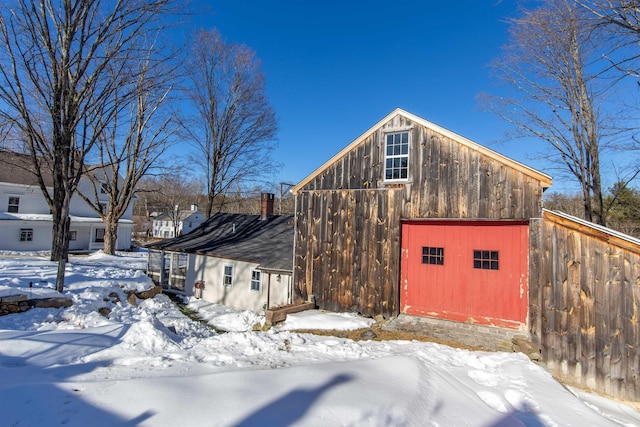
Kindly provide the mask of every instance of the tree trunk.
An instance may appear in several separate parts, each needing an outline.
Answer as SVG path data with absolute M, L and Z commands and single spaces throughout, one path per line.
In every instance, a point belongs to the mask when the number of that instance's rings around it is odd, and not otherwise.
M 116 218 L 108 217 L 104 224 L 105 226 L 104 245 L 103 252 L 110 255 L 115 255 L 117 240 L 118 222 Z
M 593 203 L 592 207 L 593 213 L 593 222 L 606 227 L 606 221 L 604 207 L 599 161 L 599 154 L 598 150 L 594 150 L 594 154 L 592 154 L 592 164 L 591 177 L 593 189 Z
M 62 137 L 58 136 L 58 138 L 53 137 L 56 142 L 53 157 L 53 206 L 51 206 L 53 223 L 52 232 L 52 241 L 51 260 L 59 262 L 56 280 L 56 290 L 62 293 L 64 289 L 65 273 L 65 265 L 68 260 L 69 246 L 70 214 L 70 203 L 72 192 L 69 180 L 69 162 L 74 160 L 70 158 L 70 151 L 71 143 L 68 142 L 70 136 Z M 67 142 L 66 144 L 61 144 L 60 141 Z

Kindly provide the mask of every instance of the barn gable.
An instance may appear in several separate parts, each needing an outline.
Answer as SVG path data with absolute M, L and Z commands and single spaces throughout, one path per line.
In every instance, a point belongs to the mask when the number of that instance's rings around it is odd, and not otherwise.
M 367 315 L 395 316 L 400 310 L 400 260 L 402 231 L 400 223 L 417 219 L 494 220 L 513 220 L 528 221 L 541 215 L 542 192 L 552 184 L 550 177 L 403 110 L 396 109 L 293 188 L 297 201 L 296 215 L 295 286 L 300 299 L 314 298 L 320 308 L 341 311 L 355 311 Z

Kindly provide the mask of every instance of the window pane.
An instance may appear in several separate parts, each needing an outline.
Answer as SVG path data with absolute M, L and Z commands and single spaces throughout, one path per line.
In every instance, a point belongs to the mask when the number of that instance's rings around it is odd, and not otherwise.
M 474 262 L 473 267 L 477 269 L 499 270 L 499 251 L 479 250 L 474 250 L 473 253 L 474 258 Z
M 400 132 L 386 135 L 385 177 L 385 179 L 391 180 L 406 179 L 408 178 L 408 153 L 409 149 L 408 142 L 408 132 Z
M 422 263 L 432 265 L 444 265 L 444 248 L 436 247 L 426 247 L 426 246 L 422 248 Z

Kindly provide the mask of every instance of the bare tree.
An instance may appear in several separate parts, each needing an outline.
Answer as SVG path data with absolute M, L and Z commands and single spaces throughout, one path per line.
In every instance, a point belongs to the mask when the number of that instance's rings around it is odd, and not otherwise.
M 546 0 L 541 7 L 531 10 L 523 10 L 521 16 L 510 21 L 510 43 L 505 47 L 502 55 L 492 66 L 511 95 L 503 97 L 486 97 L 489 108 L 514 125 L 519 136 L 537 137 L 546 142 L 552 149 L 549 159 L 559 163 L 580 183 L 585 219 L 605 225 L 600 167 L 600 153 L 607 141 L 622 133 L 625 129 L 610 127 L 612 118 L 606 116 L 602 107 L 611 86 L 602 73 L 608 66 L 602 63 L 601 56 L 603 39 L 594 31 L 584 25 L 584 10 L 571 0 Z
M 118 105 L 114 104 L 112 95 L 119 87 L 128 87 L 134 78 L 130 64 L 139 60 L 140 45 L 161 16 L 172 4 L 171 0 L 89 1 L 57 0 L 16 0 L 11 7 L 4 7 L 0 12 L 0 119 L 10 123 L 25 139 L 24 143 L 34 165 L 40 187 L 52 212 L 53 222 L 51 259 L 59 262 L 56 287 L 61 292 L 64 286 L 64 274 L 69 245 L 69 203 L 84 171 L 84 161 L 116 113 Z M 53 191 L 46 187 L 42 174 L 47 171 L 53 175 Z
M 176 237 L 179 226 L 180 216 L 181 211 L 188 210 L 193 205 L 197 205 L 202 192 L 202 184 L 198 181 L 193 179 L 189 179 L 184 172 L 167 171 L 160 176 L 144 178 L 138 185 L 138 192 L 141 198 L 140 207 L 144 209 L 147 214 L 155 213 L 164 215 L 171 221 L 174 231 Z
M 216 30 L 200 32 L 193 37 L 189 59 L 186 63 L 189 71 L 189 85 L 185 93 L 193 107 L 193 115 L 183 118 L 184 129 L 196 148 L 198 155 L 194 159 L 206 175 L 206 188 L 207 196 L 206 217 L 212 216 L 215 201 L 223 198 L 230 187 L 261 178 L 274 167 L 270 157 L 277 128 L 276 117 L 265 94 L 265 84 L 259 61 L 252 50 L 243 45 L 226 43 Z
M 576 2 L 585 9 L 589 11 L 593 16 L 597 18 L 596 26 L 604 25 L 613 27 L 614 33 L 627 33 L 631 35 L 631 39 L 637 43 L 638 36 L 640 36 L 640 3 L 636 0 L 577 0 Z M 633 60 L 638 58 L 637 54 L 625 60 Z
M 130 98 L 130 88 L 121 88 L 113 93 L 115 104 L 123 103 L 129 107 L 123 109 L 122 117 L 116 116 L 108 126 L 98 145 L 99 157 L 98 165 L 86 167 L 87 171 L 86 175 L 92 182 L 92 194 L 85 194 L 78 190 L 78 195 L 98 213 L 105 225 L 104 253 L 115 255 L 118 226 L 119 221 L 130 206 L 136 193 L 137 185 L 168 147 L 172 131 L 170 118 L 162 114 L 161 108 L 170 90 L 173 73 L 171 68 L 167 68 L 165 60 L 158 62 L 153 62 L 148 58 L 139 64 L 140 69 L 135 86 L 132 91 L 136 97 Z M 108 202 L 106 207 L 98 201 L 100 192 L 107 194 Z

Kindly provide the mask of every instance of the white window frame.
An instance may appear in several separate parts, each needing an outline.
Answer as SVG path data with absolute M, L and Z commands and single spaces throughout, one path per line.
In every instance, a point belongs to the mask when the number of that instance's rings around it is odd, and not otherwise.
M 105 234 L 106 230 L 103 228 L 96 228 L 94 232 L 94 242 L 97 243 L 104 243 Z M 98 234 L 98 233 L 101 229 L 102 231 L 102 236 L 100 240 L 99 241 Z
M 234 273 L 234 269 L 233 265 L 227 264 L 223 266 L 223 286 L 226 287 L 232 287 L 233 285 Z
M 77 230 L 70 230 L 69 233 L 69 240 L 72 241 L 76 241 L 77 239 Z
M 7 211 L 9 213 L 18 213 L 19 211 L 20 197 L 18 196 L 9 196 L 8 198 Z M 15 199 L 15 203 L 12 203 L 13 199 Z M 14 208 L 15 210 L 11 209 Z
M 390 182 L 407 181 L 409 178 L 409 166 L 411 135 L 410 130 L 400 130 L 384 134 L 384 181 Z M 398 145 L 393 140 L 393 147 L 398 146 L 401 151 L 389 153 L 389 138 L 394 138 L 399 137 Z M 402 170 L 406 170 L 406 176 L 401 176 L 393 177 L 393 171 L 398 170 L 401 175 Z M 402 153 L 403 139 L 403 135 L 406 135 L 406 153 Z M 405 167 L 400 164 L 396 165 L 396 162 L 401 163 L 403 159 L 407 162 Z M 386 176 L 391 169 L 391 177 Z M 390 167 L 389 162 L 393 162 Z
M 21 228 L 20 231 L 20 242 L 32 242 L 33 240 L 33 228 Z
M 261 292 L 262 289 L 261 282 L 262 275 L 260 270 L 251 270 L 250 291 L 253 292 Z M 257 283 L 257 287 L 256 289 L 256 285 Z

